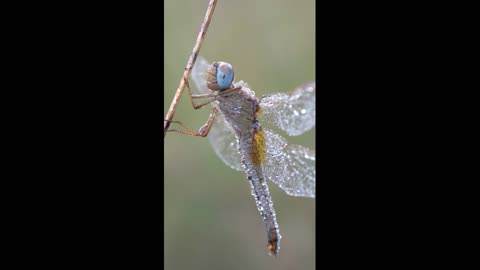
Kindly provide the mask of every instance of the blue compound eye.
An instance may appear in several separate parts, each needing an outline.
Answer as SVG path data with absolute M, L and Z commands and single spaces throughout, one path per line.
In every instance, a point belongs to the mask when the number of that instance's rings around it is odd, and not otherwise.
M 217 80 L 217 84 L 221 89 L 222 90 L 228 89 L 233 80 L 234 74 L 233 68 L 230 64 L 223 62 L 219 62 L 219 64 L 217 70 L 217 76 L 216 74 Z

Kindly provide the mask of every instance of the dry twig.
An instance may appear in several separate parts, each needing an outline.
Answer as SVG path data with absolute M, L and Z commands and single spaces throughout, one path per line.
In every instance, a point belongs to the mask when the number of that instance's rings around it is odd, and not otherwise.
M 181 96 L 182 96 L 185 85 L 189 77 L 192 68 L 195 62 L 199 52 L 202 43 L 204 39 L 212 17 L 216 4 L 217 0 L 210 0 L 210 2 L 203 22 L 199 33 L 197 38 L 196 43 L 191 54 L 178 88 L 165 118 L 164 125 L 164 139 L 166 135 L 170 124 L 170 123 L 173 118 L 175 111 Z

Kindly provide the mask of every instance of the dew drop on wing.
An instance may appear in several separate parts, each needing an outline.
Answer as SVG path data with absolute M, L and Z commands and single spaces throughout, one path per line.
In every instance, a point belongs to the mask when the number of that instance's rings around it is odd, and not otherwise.
M 286 140 L 281 136 L 273 132 L 266 128 L 264 128 L 267 140 L 267 157 L 264 169 L 266 177 L 291 196 L 315 197 L 315 152 L 312 150 L 300 145 L 288 145 Z
M 311 129 L 315 126 L 315 82 L 313 81 L 297 87 L 291 94 L 280 93 L 265 95 L 260 102 L 260 106 L 263 112 L 260 116 L 264 123 L 272 123 L 285 132 L 290 136 L 297 136 L 302 134 Z

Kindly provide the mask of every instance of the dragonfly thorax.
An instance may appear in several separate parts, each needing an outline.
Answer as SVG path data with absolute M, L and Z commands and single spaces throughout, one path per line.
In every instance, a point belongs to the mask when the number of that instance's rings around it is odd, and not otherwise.
M 215 62 L 207 66 L 207 87 L 211 90 L 215 91 L 219 91 L 226 90 L 231 88 L 234 77 L 234 73 L 233 68 L 229 63 L 223 62 Z

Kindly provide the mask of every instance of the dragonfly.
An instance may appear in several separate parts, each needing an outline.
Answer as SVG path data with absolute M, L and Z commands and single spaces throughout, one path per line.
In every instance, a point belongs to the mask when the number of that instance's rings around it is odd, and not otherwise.
M 290 93 L 277 93 L 264 96 L 258 99 L 245 81 L 233 82 L 234 74 L 233 67 L 227 62 L 216 62 L 210 63 L 199 55 L 192 71 L 191 77 L 198 91 L 193 95 L 187 80 L 187 86 L 192 104 L 195 109 L 210 103 L 213 107 L 207 122 L 197 132 L 177 121 L 171 122 L 181 124 L 187 131 L 175 130 L 170 130 L 194 136 L 207 136 L 217 156 L 230 168 L 240 171 L 245 171 L 252 188 L 252 194 L 266 227 L 267 237 L 267 245 L 270 255 L 277 256 L 280 248 L 280 241 L 281 237 L 272 200 L 266 180 L 268 179 L 282 189 L 287 195 L 302 197 L 315 198 L 315 151 L 301 145 L 288 144 L 286 139 L 264 125 L 266 124 L 275 126 L 290 136 L 299 136 L 315 127 L 315 81 L 310 81 L 296 88 Z M 196 105 L 192 99 L 207 99 L 202 104 Z

